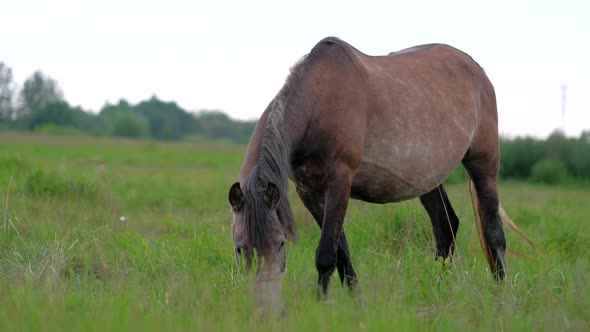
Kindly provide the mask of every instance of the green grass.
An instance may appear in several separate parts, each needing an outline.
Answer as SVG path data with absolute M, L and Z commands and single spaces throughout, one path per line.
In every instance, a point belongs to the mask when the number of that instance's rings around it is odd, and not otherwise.
M 590 233 L 588 224 L 590 189 L 501 182 L 501 202 L 514 221 L 533 239 L 539 249 L 533 252 L 516 234 L 507 231 L 508 246 L 532 256 L 528 258 L 508 256 L 509 280 L 499 285 L 493 281 L 478 242 L 466 185 L 459 182 L 448 187 L 449 196 L 462 223 L 458 235 L 458 252 L 454 264 L 444 267 L 434 261 L 434 242 L 428 217 L 416 200 L 394 205 L 375 205 L 353 201 L 345 221 L 354 264 L 360 279 L 360 295 L 351 296 L 334 275 L 328 302 L 318 302 L 315 297 L 316 274 L 313 259 L 320 232 L 311 217 L 292 192 L 291 199 L 298 225 L 299 242 L 287 246 L 288 263 L 282 290 L 288 314 L 280 319 L 256 316 L 252 300 L 252 276 L 243 275 L 235 266 L 230 232 L 231 216 L 227 202 L 227 189 L 235 181 L 245 146 L 188 142 L 177 143 L 0 133 L 0 331 L 49 330 L 117 331 L 134 330 L 151 331 L 174 330 L 221 331 L 248 330 L 370 330 L 484 330 L 548 330 L 587 330 L 590 325 Z

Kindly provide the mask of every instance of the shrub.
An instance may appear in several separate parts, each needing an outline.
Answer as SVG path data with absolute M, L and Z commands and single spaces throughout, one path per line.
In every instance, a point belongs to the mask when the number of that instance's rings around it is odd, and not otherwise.
M 501 178 L 508 178 L 525 179 L 529 177 L 534 164 L 541 160 L 546 155 L 546 150 L 543 146 L 543 142 L 532 138 L 517 138 L 513 140 L 501 140 L 500 174 Z
M 558 184 L 566 182 L 568 180 L 569 176 L 566 166 L 560 160 L 554 159 L 544 159 L 536 163 L 535 163 L 531 170 L 531 180 L 535 182 L 541 183 L 552 184 Z
M 122 137 L 139 138 L 143 137 L 147 137 L 149 133 L 149 126 L 147 120 L 141 116 L 133 113 L 134 112 L 120 112 L 116 118 L 113 125 L 112 131 L 112 135 Z

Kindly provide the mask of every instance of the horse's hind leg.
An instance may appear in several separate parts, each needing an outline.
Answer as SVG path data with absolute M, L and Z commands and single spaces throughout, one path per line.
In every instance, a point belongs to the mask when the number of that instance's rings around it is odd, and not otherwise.
M 337 257 L 337 265 L 336 265 L 339 275 L 342 284 L 346 283 L 346 285 L 352 288 L 357 284 L 357 278 L 350 259 L 349 249 L 344 230 L 343 228 L 338 242 Z M 306 191 L 298 187 L 297 188 L 297 193 L 300 198 L 306 207 L 311 213 L 314 219 L 320 228 L 321 230 L 324 216 L 324 209 L 325 195 Z
M 452 256 L 455 248 L 455 241 L 457 232 L 459 225 L 459 220 L 454 210 L 451 205 L 443 185 L 441 185 L 430 192 L 420 196 L 420 200 L 430 217 L 433 228 L 437 249 L 435 258 L 441 257 L 446 258 Z
M 495 142 L 478 149 L 478 145 L 472 145 L 472 147 L 465 157 L 463 163 L 473 182 L 476 190 L 476 194 L 479 201 L 479 212 L 482 220 L 484 241 L 487 243 L 489 250 L 486 254 L 489 262 L 492 274 L 499 279 L 504 279 L 506 270 L 505 257 L 506 243 L 503 229 L 499 213 L 499 201 L 497 181 L 498 181 L 498 171 L 499 149 Z

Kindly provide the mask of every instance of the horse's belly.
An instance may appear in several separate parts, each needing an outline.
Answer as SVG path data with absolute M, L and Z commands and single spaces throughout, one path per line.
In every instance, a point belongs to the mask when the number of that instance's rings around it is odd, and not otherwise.
M 430 191 L 440 185 L 459 164 L 469 148 L 470 138 L 466 136 L 462 139 L 446 140 L 440 141 L 432 140 L 422 141 L 418 140 L 401 142 L 399 138 L 386 141 L 398 143 L 386 144 L 383 139 L 369 144 L 373 144 L 367 148 L 360 167 L 354 177 L 350 197 L 376 203 L 398 202 L 417 197 Z

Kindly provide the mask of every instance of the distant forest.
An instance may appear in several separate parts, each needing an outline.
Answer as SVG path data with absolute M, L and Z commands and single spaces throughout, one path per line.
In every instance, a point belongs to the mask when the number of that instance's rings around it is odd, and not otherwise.
M 184 110 L 175 103 L 162 101 L 155 96 L 134 105 L 122 99 L 117 104 L 105 104 L 98 113 L 94 114 L 79 107 L 73 107 L 64 99 L 63 94 L 56 81 L 39 71 L 32 74 L 19 89 L 13 81 L 11 69 L 0 61 L 0 129 L 25 130 L 58 134 L 83 134 L 99 136 L 113 136 L 133 138 L 148 138 L 166 140 L 176 140 L 186 138 L 209 140 L 226 140 L 239 143 L 247 143 L 256 123 L 255 121 L 241 121 L 232 119 L 221 111 L 201 111 L 195 114 Z
M 223 140 L 239 143 L 247 143 L 256 123 L 255 121 L 243 121 L 233 120 L 221 111 L 202 111 L 195 114 L 180 108 L 176 103 L 163 101 L 154 96 L 149 99 L 134 105 L 122 100 L 115 104 L 105 104 L 97 114 L 69 105 L 56 81 L 39 71 L 32 74 L 19 89 L 13 81 L 12 70 L 0 61 L 0 130 L 21 130 L 64 135 L 75 135 L 80 134 L 100 136 L 112 136 L 132 138 L 147 138 L 163 140 L 193 139 L 198 140 Z M 500 167 L 500 176 L 505 179 L 530 180 L 537 182 L 556 184 L 565 183 L 579 183 L 590 184 L 590 130 L 584 132 L 577 138 L 568 138 L 558 131 L 544 140 L 527 137 L 501 140 L 502 157 Z

